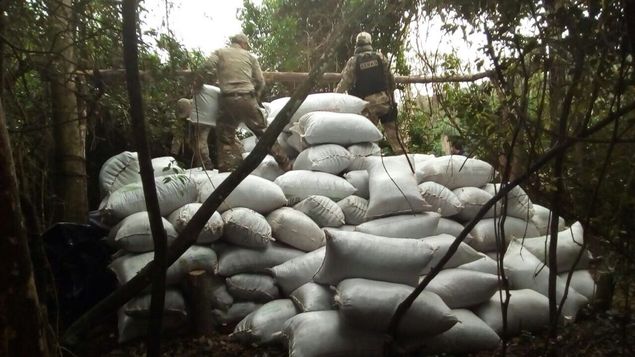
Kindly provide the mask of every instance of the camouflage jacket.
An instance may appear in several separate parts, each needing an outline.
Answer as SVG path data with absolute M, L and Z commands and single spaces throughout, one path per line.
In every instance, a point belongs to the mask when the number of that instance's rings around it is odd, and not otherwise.
M 232 44 L 231 46 L 217 50 L 209 57 L 206 60 L 199 69 L 195 71 L 195 80 L 199 80 L 199 84 L 206 83 L 210 83 L 217 79 L 219 87 L 223 93 L 243 93 L 254 92 L 259 96 L 265 85 L 263 74 L 257 59 L 249 51 L 242 49 L 238 44 Z

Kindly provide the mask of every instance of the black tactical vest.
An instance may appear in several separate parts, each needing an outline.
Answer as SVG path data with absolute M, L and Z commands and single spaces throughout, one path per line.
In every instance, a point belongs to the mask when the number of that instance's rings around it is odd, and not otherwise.
M 355 83 L 350 91 L 350 94 L 362 98 L 372 94 L 385 91 L 388 89 L 388 85 L 384 69 L 384 65 L 379 55 L 375 52 L 370 52 L 356 55 L 355 78 Z

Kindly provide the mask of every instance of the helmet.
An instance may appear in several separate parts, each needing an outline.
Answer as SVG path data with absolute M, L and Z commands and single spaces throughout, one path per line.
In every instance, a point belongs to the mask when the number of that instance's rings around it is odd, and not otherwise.
M 190 99 L 184 98 L 182 98 L 177 101 L 176 110 L 176 114 L 178 119 L 181 119 L 190 117 L 190 114 L 192 110 L 192 103 Z
M 230 41 L 231 43 L 235 43 L 245 45 L 248 50 L 250 47 L 249 39 L 245 34 L 241 33 L 235 35 L 230 37 Z
M 356 37 L 356 45 L 358 46 L 367 45 L 371 45 L 372 43 L 372 39 L 370 34 L 366 32 L 360 32 Z

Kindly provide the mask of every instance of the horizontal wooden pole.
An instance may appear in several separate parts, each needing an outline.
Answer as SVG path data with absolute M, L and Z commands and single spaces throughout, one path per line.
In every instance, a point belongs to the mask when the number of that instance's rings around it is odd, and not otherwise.
M 395 82 L 399 84 L 423 84 L 432 83 L 471 82 L 492 76 L 494 73 L 492 70 L 468 75 L 436 76 L 424 76 L 420 75 L 404 76 L 395 76 Z M 301 83 L 308 77 L 308 73 L 304 72 L 263 72 L 266 83 Z M 105 69 L 96 71 L 90 70 L 77 71 L 77 75 L 92 76 L 96 74 L 105 79 L 116 80 L 123 79 L 124 74 L 124 70 L 120 69 Z M 320 83 L 337 83 L 341 78 L 341 73 L 325 73 Z M 146 71 L 140 71 L 141 78 L 145 80 L 151 80 L 156 77 L 161 76 L 157 73 Z M 176 76 L 190 77 L 193 74 L 191 70 L 176 70 Z

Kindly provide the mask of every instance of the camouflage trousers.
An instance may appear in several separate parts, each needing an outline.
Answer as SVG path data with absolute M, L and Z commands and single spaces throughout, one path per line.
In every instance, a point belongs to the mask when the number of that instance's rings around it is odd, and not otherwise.
M 210 152 L 208 142 L 208 137 L 212 129 L 212 127 L 208 125 L 192 123 L 190 127 L 190 146 L 194 153 L 193 157 L 194 159 L 194 163 L 193 167 L 203 167 L 207 170 L 210 170 L 214 168 L 212 161 L 210 157 Z
M 236 134 L 239 125 L 243 123 L 259 138 L 263 135 L 266 129 L 266 122 L 258 107 L 256 99 L 253 95 L 239 95 L 235 96 L 222 96 L 219 98 L 220 106 L 220 111 L 216 126 L 218 160 L 218 169 L 222 172 L 234 171 L 242 161 L 242 145 Z M 288 156 L 284 153 L 279 145 L 275 143 L 270 152 L 282 170 L 288 170 L 290 165 Z
M 403 154 L 404 152 L 401 146 L 396 123 L 396 112 L 391 113 L 391 104 L 390 97 L 384 91 L 379 93 L 375 93 L 365 97 L 363 99 L 369 103 L 363 113 L 367 118 L 377 126 L 381 122 L 387 140 L 394 154 L 397 155 Z

